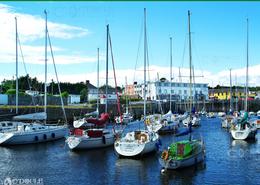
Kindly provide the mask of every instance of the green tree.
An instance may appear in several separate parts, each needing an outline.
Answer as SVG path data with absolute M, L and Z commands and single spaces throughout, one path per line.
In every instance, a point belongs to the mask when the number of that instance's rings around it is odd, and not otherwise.
M 87 88 L 83 88 L 80 92 L 80 101 L 82 102 L 86 102 L 87 100 L 88 95 L 88 91 Z
M 67 91 L 65 91 L 61 93 L 61 97 L 63 97 L 68 98 L 69 94 Z
M 8 89 L 6 92 L 7 95 L 12 95 L 16 94 L 16 89 Z

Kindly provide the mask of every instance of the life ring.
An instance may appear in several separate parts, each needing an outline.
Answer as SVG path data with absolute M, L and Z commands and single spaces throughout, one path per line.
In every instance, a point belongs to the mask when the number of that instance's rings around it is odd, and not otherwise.
M 142 132 L 139 136 L 139 140 L 143 143 L 145 143 L 147 140 L 147 135 L 143 133 Z
M 162 154 L 161 158 L 165 160 L 167 160 L 169 155 L 169 152 L 166 150 L 165 149 L 162 153 Z

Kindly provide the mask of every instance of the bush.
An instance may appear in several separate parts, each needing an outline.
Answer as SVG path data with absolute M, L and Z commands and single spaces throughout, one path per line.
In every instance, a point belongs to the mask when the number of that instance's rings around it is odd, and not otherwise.
M 61 93 L 61 97 L 68 98 L 69 94 L 67 91 L 65 91 Z
M 12 95 L 16 94 L 16 89 L 8 89 L 6 92 L 7 95 Z

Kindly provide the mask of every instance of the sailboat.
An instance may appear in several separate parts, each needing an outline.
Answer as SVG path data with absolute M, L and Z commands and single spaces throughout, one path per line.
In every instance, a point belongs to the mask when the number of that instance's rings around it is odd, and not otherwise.
M 235 124 L 237 120 L 235 116 L 232 115 L 233 109 L 233 105 L 232 107 L 233 103 L 232 88 L 232 87 L 231 68 L 230 71 L 230 114 L 228 115 L 224 114 L 224 115 L 220 117 L 221 121 L 221 124 L 222 128 L 228 128 L 228 130 L 231 126 L 231 125 Z
M 245 106 L 244 109 L 245 112 L 242 119 L 238 121 L 236 125 L 232 125 L 230 131 L 233 139 L 241 140 L 250 139 L 254 139 L 257 132 L 257 129 L 255 125 L 250 124 L 249 120 L 248 119 L 248 109 L 247 105 L 248 93 L 248 68 L 249 64 L 248 59 L 248 18 L 247 20 L 247 55 L 246 74 L 246 94 L 244 106 Z
M 187 128 L 178 128 L 180 127 L 178 117 L 172 113 L 172 37 L 170 37 L 170 92 L 169 105 L 170 109 L 169 109 L 168 113 L 165 114 L 161 116 L 160 123 L 161 121 L 162 126 L 158 131 L 159 134 L 172 133 L 176 136 L 183 135 L 189 133 L 189 129 Z
M 133 116 L 129 111 L 128 105 L 129 105 L 127 93 L 127 77 L 125 77 L 126 84 L 125 87 L 125 97 L 126 101 L 125 106 L 126 104 L 126 109 L 122 116 L 122 119 L 121 116 L 115 116 L 117 117 L 115 119 L 116 123 L 121 123 L 121 120 L 123 124 L 127 124 L 133 121 L 134 120 Z
M 14 119 L 19 120 L 29 120 L 33 121 L 32 123 L 20 122 L 17 126 L 16 124 L 16 128 L 6 132 L 0 133 L 0 145 L 15 145 L 24 144 L 37 143 L 60 139 L 64 137 L 68 132 L 68 130 L 66 126 L 49 125 L 39 123 L 39 121 L 46 121 L 47 117 L 47 81 L 46 83 L 47 77 L 47 38 L 48 34 L 47 23 L 47 12 L 45 11 L 46 22 L 45 33 L 45 99 L 44 104 L 45 102 L 44 108 L 45 112 L 43 112 L 32 114 L 21 115 L 14 117 Z M 17 21 L 16 23 L 16 31 L 17 29 Z M 63 102 L 61 99 L 62 104 L 63 106 Z M 48 36 L 49 40 L 50 42 L 50 38 Z M 18 90 L 18 85 L 17 88 Z
M 114 148 L 116 153 L 119 157 L 132 157 L 141 156 L 148 153 L 155 151 L 156 151 L 158 142 L 159 142 L 159 136 L 154 129 L 159 129 L 157 128 L 149 127 L 145 127 L 148 129 L 141 130 L 141 129 L 126 133 L 126 134 L 121 136 L 117 138 L 114 144 Z M 144 123 L 146 123 L 146 125 L 152 125 L 151 120 L 147 119 L 146 114 L 146 95 L 147 91 L 146 90 L 147 86 L 146 77 L 146 68 L 147 46 L 146 25 L 146 9 L 144 9 L 144 92 Z
M 102 113 L 100 117 L 101 118 L 83 118 L 83 121 L 74 122 L 73 125 L 74 125 L 74 129 L 70 136 L 66 139 L 66 142 L 68 146 L 71 150 L 86 149 L 90 149 L 106 147 L 111 146 L 114 144 L 114 139 L 115 137 L 113 131 L 110 129 L 106 129 L 105 126 L 109 119 L 109 116 L 107 112 L 107 102 L 106 100 L 106 105 L 105 112 L 107 113 Z M 109 25 L 107 25 L 107 42 L 106 73 L 106 87 L 108 87 L 108 45 L 110 37 L 109 32 Z M 97 54 L 98 57 L 97 62 L 97 86 L 99 90 L 99 49 L 98 47 Z M 99 112 L 98 107 L 99 103 L 98 102 L 100 100 L 97 100 L 97 109 L 96 112 Z M 108 97 L 107 94 L 108 94 L 106 89 L 106 97 Z M 99 99 L 99 94 L 97 98 Z
M 189 111 L 190 111 L 188 115 L 185 119 L 182 120 L 183 125 L 187 127 L 191 124 L 191 126 L 200 126 L 200 119 L 198 114 L 195 114 L 195 108 L 193 104 L 193 95 L 192 90 L 193 92 L 192 88 L 194 81 L 195 76 L 194 75 L 194 69 L 192 63 L 191 45 L 191 35 L 189 32 L 189 49 L 190 71 L 190 76 L 189 74 L 190 80 L 190 90 Z M 189 16 L 189 22 L 190 20 L 190 15 L 188 12 Z M 189 24 L 189 28 L 190 30 L 190 26 Z
M 162 167 L 163 167 L 161 171 L 164 172 L 165 170 L 172 169 L 176 169 L 190 166 L 203 161 L 205 157 L 205 147 L 204 143 L 202 139 L 193 139 L 191 136 L 191 132 L 188 140 L 182 140 L 177 142 L 173 142 L 167 149 L 163 151 L 159 159 L 159 161 Z M 190 70 L 190 89 L 191 87 L 192 82 L 191 71 L 191 42 L 190 21 L 190 11 L 188 11 L 188 18 L 189 40 Z M 191 92 L 189 96 L 192 96 Z

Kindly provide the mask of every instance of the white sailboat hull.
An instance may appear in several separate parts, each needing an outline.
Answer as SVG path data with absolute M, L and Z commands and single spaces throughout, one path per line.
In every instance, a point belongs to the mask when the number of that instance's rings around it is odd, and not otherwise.
M 176 133 L 176 132 L 178 129 L 178 123 L 174 122 L 167 122 L 167 125 L 163 125 L 158 131 L 159 134 L 170 133 Z
M 159 137 L 157 133 L 153 133 L 153 138 L 152 138 L 145 142 L 137 141 L 139 140 L 128 141 L 124 139 L 123 140 L 115 141 L 114 147 L 117 154 L 118 155 L 122 157 L 132 157 L 141 156 L 146 154 L 157 150 L 157 145 L 159 138 Z M 134 132 L 127 133 L 129 134 L 133 134 L 134 136 Z M 145 132 L 144 130 L 143 132 Z
M 66 140 L 66 142 L 68 146 L 71 150 L 84 149 L 90 149 L 106 147 L 110 146 L 114 144 L 114 136 L 111 132 L 111 134 L 106 134 L 101 137 L 93 138 L 86 136 L 69 136 Z
M 255 128 L 250 128 L 246 126 L 246 128 L 244 129 L 237 129 L 239 128 L 231 129 L 230 131 L 233 139 L 240 140 L 250 139 L 254 139 L 257 132 L 257 129 Z
M 58 126 L 55 128 L 51 128 L 44 130 L 31 131 L 27 131 L 19 132 L 20 131 L 14 132 L 10 132 L 0 133 L 0 145 L 15 145 L 28 144 L 44 142 L 60 139 L 64 137 L 68 134 L 68 129 L 62 126 Z
M 191 121 L 192 126 L 196 127 L 194 126 L 200 126 L 200 118 L 194 117 L 193 117 Z M 190 117 L 188 117 L 182 121 L 183 125 L 187 127 L 189 126 L 190 121 Z

